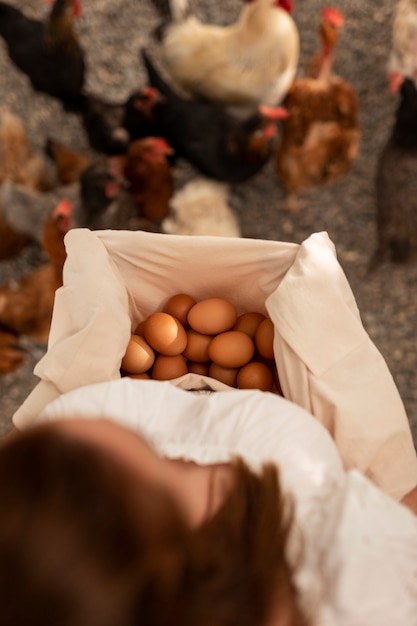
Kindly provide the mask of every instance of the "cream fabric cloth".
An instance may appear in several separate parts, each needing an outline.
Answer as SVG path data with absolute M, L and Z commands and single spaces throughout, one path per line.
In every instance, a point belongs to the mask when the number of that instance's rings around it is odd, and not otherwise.
M 283 490 L 292 497 L 295 505 L 295 520 L 287 554 L 291 562 L 299 564 L 295 577 L 304 609 L 312 626 L 417 626 L 417 518 L 410 511 L 377 488 L 356 470 L 344 471 L 337 448 L 325 428 L 302 408 L 274 394 L 257 391 L 230 390 L 204 394 L 181 390 L 168 382 L 125 379 L 87 386 L 62 395 L 47 406 L 36 419 L 36 423 L 60 420 L 80 414 L 87 419 L 105 416 L 144 436 L 162 456 L 192 460 L 200 464 L 227 462 L 237 455 L 243 457 L 255 471 L 268 461 L 277 465 Z M 299 565 L 300 545 L 302 557 Z
M 45 405 L 61 394 L 88 384 L 118 379 L 121 360 L 131 333 L 137 323 L 162 306 L 171 295 L 181 292 L 191 293 L 197 300 L 213 296 L 228 298 L 240 312 L 256 310 L 268 314 L 275 324 L 274 350 L 284 396 L 311 412 L 330 432 L 341 454 L 345 468 L 357 468 L 388 493 L 399 499 L 417 484 L 417 458 L 404 406 L 385 362 L 363 327 L 354 297 L 337 258 L 334 246 L 326 233 L 315 233 L 301 244 L 238 238 L 164 235 L 144 232 L 74 229 L 66 235 L 67 260 L 64 269 L 64 286 L 57 291 L 47 353 L 33 370 L 41 380 L 12 418 L 16 427 L 23 428 L 30 425 Z M 219 383 L 189 375 L 171 382 L 184 388 L 209 385 L 217 390 L 225 387 Z

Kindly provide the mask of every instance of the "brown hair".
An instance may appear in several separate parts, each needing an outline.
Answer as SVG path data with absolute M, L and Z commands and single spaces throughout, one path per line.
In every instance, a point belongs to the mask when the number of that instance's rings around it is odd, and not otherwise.
M 200 626 L 258 626 L 267 624 L 273 606 L 293 607 L 291 625 L 304 624 L 297 608 L 297 600 L 285 554 L 291 516 L 281 492 L 275 468 L 267 466 L 258 477 L 240 460 L 234 464 L 235 477 L 234 486 L 216 515 L 196 530 L 191 531 L 170 495 L 134 477 L 99 448 L 82 440 L 74 439 L 48 425 L 33 428 L 2 443 L 0 450 L 0 584 L 2 598 L 0 613 L 2 626 L 46 626 Z

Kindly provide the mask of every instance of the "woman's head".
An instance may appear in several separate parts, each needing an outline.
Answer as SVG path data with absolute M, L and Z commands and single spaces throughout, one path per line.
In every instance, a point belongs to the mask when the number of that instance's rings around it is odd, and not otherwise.
M 240 461 L 233 468 L 233 485 L 226 490 L 222 504 L 213 508 L 212 516 L 196 528 L 191 523 L 180 496 L 158 468 L 158 458 L 142 439 L 138 440 L 139 463 L 134 456 L 134 438 L 124 456 L 120 442 L 112 446 L 111 426 L 106 435 L 103 422 L 98 438 L 75 419 L 74 424 L 39 426 L 11 438 L 0 445 L 0 586 L 3 598 L 0 610 L 2 626 L 44 626 L 48 623 L 60 626 L 166 626 L 173 624 L 184 626 L 230 626 L 236 622 L 243 626 L 269 623 L 273 604 L 283 605 L 284 600 L 296 609 L 296 596 L 284 552 L 290 519 L 280 493 L 276 472 L 269 468 L 259 478 Z M 293 614 L 290 621 L 272 621 L 277 624 L 298 624 Z
M 1 608 L 3 625 L 27 624 L 29 610 L 31 624 L 64 624 L 82 626 L 96 624 L 131 624 L 135 610 L 135 592 L 142 585 L 141 577 L 150 585 L 152 580 L 162 576 L 166 565 L 168 579 L 176 574 L 167 570 L 181 569 L 183 556 L 186 551 L 186 525 L 175 504 L 166 492 L 131 474 L 123 465 L 116 463 L 100 448 L 87 441 L 71 437 L 59 429 L 47 425 L 15 437 L 0 448 L 0 587 L 7 601 Z M 12 611 L 7 621 L 7 606 Z

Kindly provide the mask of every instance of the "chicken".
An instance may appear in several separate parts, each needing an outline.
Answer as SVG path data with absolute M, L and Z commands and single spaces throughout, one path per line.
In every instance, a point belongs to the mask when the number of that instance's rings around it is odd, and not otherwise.
M 233 107 L 232 112 L 236 113 L 243 106 L 243 116 L 256 110 L 259 103 L 274 106 L 281 102 L 296 75 L 299 57 L 299 33 L 292 15 L 292 0 L 253 0 L 245 5 L 236 22 L 227 26 L 204 24 L 193 15 L 172 22 L 163 32 L 160 47 L 161 57 L 172 79 L 190 94 Z
M 55 272 L 56 282 L 59 287 L 63 281 L 62 275 L 64 263 L 66 259 L 66 251 L 64 243 L 65 234 L 72 228 L 76 226 L 73 221 L 74 205 L 68 198 L 63 198 L 55 207 L 47 217 L 44 222 L 42 234 L 42 246 Z
M 0 121 L 0 185 L 6 180 L 10 180 L 17 184 L 24 185 L 29 188 L 44 191 L 51 189 L 53 184 L 47 163 L 41 154 L 35 151 L 32 147 L 21 118 L 4 107 L 1 112 Z
M 127 150 L 129 143 L 136 139 L 159 134 L 158 126 L 152 112 L 153 107 L 157 99 L 157 92 L 152 88 L 147 86 L 140 89 L 134 90 L 123 103 L 114 103 L 106 100 L 101 97 L 84 93 L 80 100 L 80 106 L 79 110 L 82 123 L 90 144 L 95 151 L 111 156 L 124 154 Z
M 44 191 L 52 188 L 52 181 L 44 157 L 33 149 L 26 133 L 22 120 L 8 109 L 3 109 L 1 113 L 0 130 L 0 186 L 7 181 L 11 181 L 17 184 L 23 185 L 28 189 Z M 8 259 L 17 255 L 32 240 L 29 236 L 16 231 L 4 218 L 3 209 L 0 201 L 0 259 Z
M 122 125 L 124 106 L 109 102 L 98 96 L 88 94 L 84 94 L 80 100 L 81 104 L 79 109 L 82 123 L 91 147 L 96 151 L 108 155 L 116 155 L 125 153 L 128 147 L 130 139 L 129 133 Z
M 157 89 L 161 97 L 154 107 L 154 113 L 163 130 L 163 134 L 178 156 L 186 159 L 205 176 L 225 182 L 234 183 L 242 182 L 259 172 L 265 165 L 271 156 L 272 144 L 278 120 L 288 114 L 283 108 L 269 109 L 267 115 L 257 112 L 244 120 L 238 119 L 227 112 L 223 106 L 204 101 L 184 98 L 174 91 L 156 68 L 146 50 L 142 50 L 142 57 L 147 71 L 150 84 Z
M 89 228 L 93 230 L 109 228 L 122 229 L 136 229 L 137 206 L 132 196 L 124 186 L 124 181 L 121 175 L 107 159 L 99 159 L 91 162 L 81 174 L 79 180 L 67 185 L 63 185 L 43 193 L 32 191 L 9 182 L 4 185 L 0 193 L 0 200 L 3 204 L 5 220 L 18 232 L 24 233 L 42 245 L 42 235 L 46 218 L 57 204 L 66 197 L 74 206 L 71 216 L 71 228 L 78 227 Z
M 162 228 L 165 233 L 184 235 L 205 235 L 235 237 L 241 237 L 239 223 L 228 202 L 230 188 L 227 184 L 203 178 L 196 178 L 187 183 L 183 188 L 175 192 L 170 202 L 171 214 L 162 221 Z
M 0 203 L 3 209 L 3 216 L 6 223 L 16 232 L 27 236 L 31 241 L 36 242 L 42 245 L 42 234 L 45 221 L 47 217 L 58 203 L 65 198 L 75 203 L 79 196 L 79 184 L 75 182 L 69 185 L 65 185 L 57 187 L 47 192 L 41 192 L 29 189 L 24 186 L 15 184 L 10 181 L 6 181 L 0 189 Z
M 377 160 L 375 183 L 377 246 L 368 268 L 372 270 L 385 260 L 397 263 L 404 263 L 416 257 L 417 244 L 417 88 L 412 78 L 405 78 L 400 89 L 400 101 L 398 105 L 392 130 Z
M 4 219 L 0 208 L 0 260 L 10 259 L 18 255 L 30 242 L 31 238 L 25 234 L 16 232 Z
M 93 230 L 104 229 L 135 230 L 145 230 L 153 232 L 160 232 L 159 226 L 144 217 L 138 216 L 137 204 L 132 195 L 126 188 L 118 156 L 93 162 L 82 174 L 80 180 L 80 195 L 72 216 L 73 227 L 85 227 Z
M 417 82 L 417 0 L 398 0 L 394 9 L 392 24 L 391 47 L 388 58 L 387 68 L 388 76 L 389 88 L 391 92 L 397 92 L 405 76 Z
M 151 136 L 161 136 L 161 130 L 153 110 L 159 96 L 157 90 L 149 86 L 145 86 L 132 92 L 125 103 L 123 109 L 122 126 L 127 130 L 132 141 L 138 139 Z
M 0 33 L 6 45 L 10 59 L 21 71 L 27 75 L 34 89 L 48 94 L 62 101 L 65 107 L 71 110 L 76 104 L 84 85 L 86 69 L 84 53 L 76 37 L 73 21 L 81 15 L 81 7 L 80 0 L 56 0 L 53 5 L 45 22 L 32 19 L 16 8 L 4 2 L 0 2 Z
M 92 158 L 85 154 L 71 149 L 55 139 L 49 137 L 46 141 L 45 150 L 48 156 L 53 160 L 56 170 L 58 180 L 61 185 L 65 185 L 79 181 L 82 173 L 92 162 Z
M 147 137 L 142 139 L 137 139 L 131 143 L 126 154 L 121 159 L 120 165 L 121 171 L 128 183 L 128 190 L 133 197 L 142 215 L 149 220 L 159 222 L 169 214 L 169 203 L 174 191 L 174 180 L 171 166 L 166 157 L 172 153 L 172 149 L 163 137 Z
M 22 349 L 19 344 L 19 338 L 18 334 L 7 328 L 0 325 L 0 376 L 14 371 L 21 366 L 24 360 L 24 354 Z
M 283 103 L 289 114 L 282 124 L 282 132 L 275 158 L 276 171 L 287 192 L 287 199 L 283 206 L 291 210 L 297 210 L 301 204 L 297 198 L 299 190 L 304 187 L 324 185 L 344 174 L 350 167 L 357 157 L 361 133 L 359 127 L 359 101 L 354 86 L 332 73 L 333 55 L 339 29 L 343 22 L 343 15 L 334 8 L 329 7 L 322 10 L 322 20 L 320 31 L 322 42 L 322 50 L 320 54 L 320 68 L 317 70 L 316 55 L 309 67 L 310 76 L 296 79 L 290 89 Z
M 0 323 L 3 328 L 9 330 L 13 336 L 25 335 L 38 341 L 46 342 L 49 332 L 56 289 L 62 285 L 62 270 L 66 255 L 63 240 L 65 234 L 70 226 L 69 215 L 72 209 L 72 205 L 67 199 L 63 199 L 55 208 L 45 222 L 43 237 L 44 248 L 49 257 L 49 261 L 21 278 L 20 280 L 0 285 Z M 4 354 L 0 334 L 0 363 L 6 359 L 7 349 L 7 343 L 4 347 L 6 354 Z

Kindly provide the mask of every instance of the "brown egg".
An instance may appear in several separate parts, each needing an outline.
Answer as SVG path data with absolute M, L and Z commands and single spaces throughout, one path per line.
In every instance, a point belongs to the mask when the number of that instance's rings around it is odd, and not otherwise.
M 274 384 L 274 376 L 272 371 L 268 366 L 263 363 L 255 361 L 251 361 L 239 369 L 237 376 L 237 387 L 240 389 L 259 389 L 263 391 L 270 391 Z
M 212 362 L 209 368 L 209 376 L 223 383 L 232 387 L 236 387 L 236 383 L 238 368 L 227 368 Z
M 250 361 L 253 356 L 255 349 L 254 343 L 250 337 L 244 332 L 231 330 L 221 333 L 215 336 L 210 343 L 208 351 L 211 360 L 221 366 L 231 368 L 238 368 Z
M 185 329 L 176 318 L 169 314 L 164 312 L 156 312 L 147 317 L 145 328 L 145 338 L 154 350 L 166 356 L 173 356 L 181 354 L 185 348 L 187 343 L 187 337 Z
M 187 345 L 183 352 L 184 357 L 191 361 L 200 362 L 206 362 L 210 360 L 208 353 L 208 348 L 212 339 L 212 335 L 205 335 L 190 328 L 186 330 L 187 338 Z
M 233 304 L 222 298 L 209 298 L 196 303 L 190 310 L 188 314 L 188 322 L 192 329 L 198 332 L 205 334 L 213 335 L 227 331 L 233 327 L 237 318 L 237 312 Z
M 187 318 L 189 310 L 196 304 L 196 300 L 191 296 L 187 294 L 180 293 L 174 295 L 168 299 L 163 308 L 163 312 L 168 313 L 176 318 L 184 327 L 188 326 Z
M 132 335 L 129 341 L 123 358 L 121 364 L 122 369 L 132 374 L 141 374 L 151 368 L 155 360 L 155 352 L 144 338 L 136 335 Z
M 145 373 L 133 374 L 127 374 L 127 377 L 134 379 L 148 380 L 152 378 L 148 372 L 143 372 Z
M 187 363 L 188 371 L 189 373 L 193 373 L 201 375 L 208 376 L 209 374 L 209 369 L 210 363 L 208 362 L 203 363 L 190 361 Z
M 144 334 L 146 322 L 147 321 L 146 319 L 139 322 L 134 331 L 134 334 L 140 336 L 144 337 Z
M 253 339 L 254 339 L 256 331 L 259 325 L 267 317 L 261 313 L 257 312 L 245 312 L 238 317 L 236 323 L 233 328 L 233 330 L 239 330 L 246 333 Z
M 273 341 L 274 337 L 274 326 L 272 321 L 268 318 L 267 318 L 261 322 L 258 327 L 255 336 L 255 342 L 256 348 L 260 356 L 266 359 L 274 359 Z
M 176 378 L 188 373 L 188 370 L 185 358 L 181 354 L 173 356 L 168 356 L 160 354 L 156 358 L 151 372 L 152 379 L 159 380 L 168 380 Z

